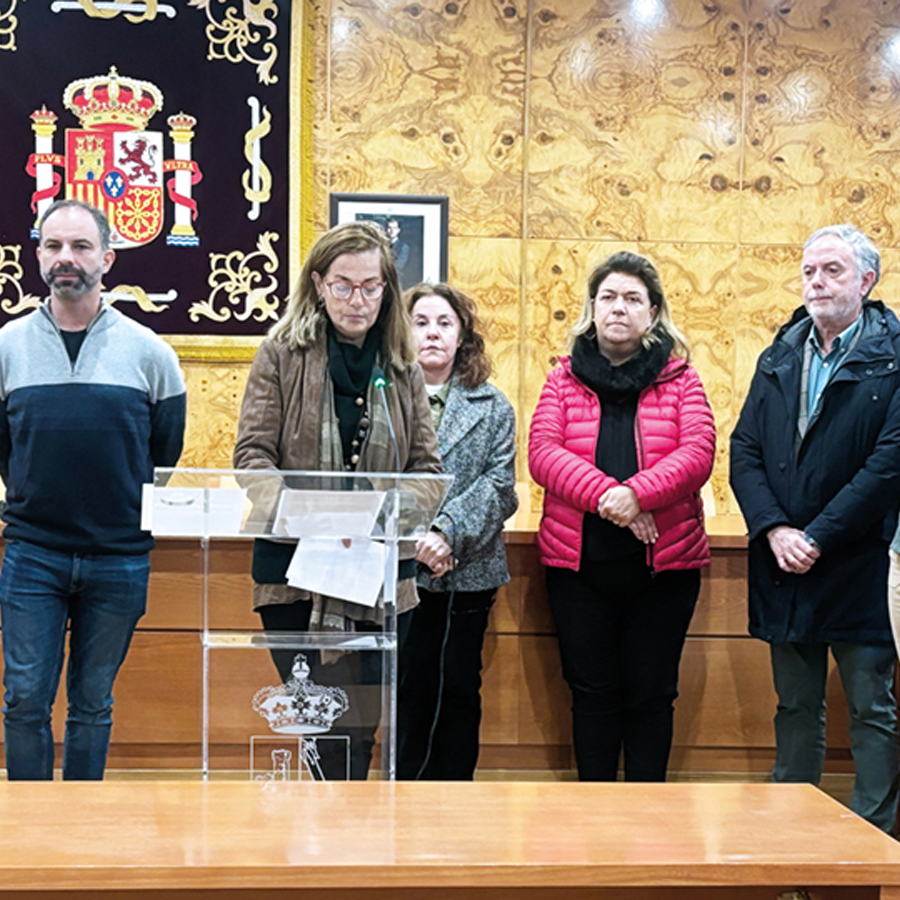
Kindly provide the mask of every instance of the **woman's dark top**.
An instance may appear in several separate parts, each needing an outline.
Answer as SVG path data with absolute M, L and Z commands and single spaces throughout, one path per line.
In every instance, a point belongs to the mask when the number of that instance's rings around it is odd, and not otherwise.
M 671 339 L 665 337 L 640 350 L 637 355 L 619 366 L 613 366 L 598 348 L 594 326 L 576 339 L 572 353 L 572 372 L 581 382 L 598 396 L 602 413 L 595 461 L 598 468 L 621 483 L 639 471 L 635 430 L 635 421 L 640 393 L 656 379 L 668 361 L 673 345 Z M 592 512 L 585 514 L 583 528 L 582 561 L 608 561 L 644 555 L 644 544 L 629 529 L 620 527 Z
M 381 328 L 375 327 L 370 329 L 361 348 L 349 343 L 339 341 L 333 325 L 329 320 L 327 327 L 328 357 L 328 367 L 333 386 L 335 412 L 338 419 L 344 462 L 354 468 L 356 461 L 352 457 L 357 454 L 369 425 L 365 403 L 378 349 L 381 344 Z

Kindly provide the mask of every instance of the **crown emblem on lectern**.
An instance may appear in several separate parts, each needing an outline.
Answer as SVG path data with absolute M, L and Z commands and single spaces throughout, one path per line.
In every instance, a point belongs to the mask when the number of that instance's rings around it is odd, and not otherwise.
M 337 718 L 350 708 L 346 692 L 339 687 L 323 686 L 309 680 L 310 670 L 304 654 L 297 654 L 294 659 L 291 676 L 284 684 L 266 687 L 254 694 L 253 709 L 266 719 L 272 731 L 281 734 L 317 734 L 329 731 Z

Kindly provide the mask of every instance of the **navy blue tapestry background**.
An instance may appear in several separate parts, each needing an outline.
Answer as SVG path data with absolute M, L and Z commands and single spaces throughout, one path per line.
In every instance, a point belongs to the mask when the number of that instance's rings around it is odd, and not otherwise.
M 26 0 L 0 14 L 0 321 L 27 311 L 45 292 L 34 255 L 32 202 L 43 178 L 42 209 L 49 203 L 55 179 L 58 199 L 68 194 L 101 199 L 112 216 L 118 242 L 116 261 L 104 281 L 118 308 L 162 334 L 229 335 L 261 334 L 271 326 L 288 291 L 288 138 L 291 17 L 289 0 L 124 0 L 111 9 L 88 0 Z M 64 90 L 83 119 L 64 105 Z M 31 116 L 44 108 L 57 117 L 41 116 Z

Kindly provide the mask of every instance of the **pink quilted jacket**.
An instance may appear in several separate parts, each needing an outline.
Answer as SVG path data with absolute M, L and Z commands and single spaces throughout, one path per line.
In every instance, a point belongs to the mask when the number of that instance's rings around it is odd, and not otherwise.
M 635 491 L 642 510 L 653 512 L 660 538 L 648 548 L 648 564 L 655 570 L 698 568 L 709 563 L 709 545 L 703 525 L 703 510 L 699 491 L 712 472 L 715 450 L 715 427 L 713 415 L 697 372 L 683 360 L 672 357 L 658 377 L 639 397 L 635 428 L 639 472 L 624 482 Z M 595 512 L 601 496 L 618 482 L 597 468 L 595 462 L 601 415 L 599 397 L 574 376 L 567 356 L 550 372 L 531 422 L 529 446 L 529 468 L 534 479 L 545 488 L 544 510 L 539 530 L 540 558 L 545 565 L 577 569 L 580 563 L 584 512 Z

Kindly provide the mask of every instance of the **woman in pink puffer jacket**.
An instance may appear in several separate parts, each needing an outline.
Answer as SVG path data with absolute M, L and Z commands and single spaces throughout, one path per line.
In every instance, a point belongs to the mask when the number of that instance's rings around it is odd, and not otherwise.
M 548 594 L 558 633 L 564 674 L 573 694 L 573 737 L 580 780 L 615 781 L 620 753 L 623 749 L 626 781 L 664 781 L 670 746 L 680 658 L 700 587 L 699 569 L 710 561 L 699 491 L 711 474 L 715 450 L 715 421 L 698 375 L 690 365 L 688 345 L 672 323 L 658 273 L 650 260 L 633 253 L 616 253 L 591 273 L 583 313 L 573 329 L 572 355 L 550 373 L 531 422 L 528 463 L 533 477 L 546 490 L 539 536 L 541 558 L 546 567 Z

